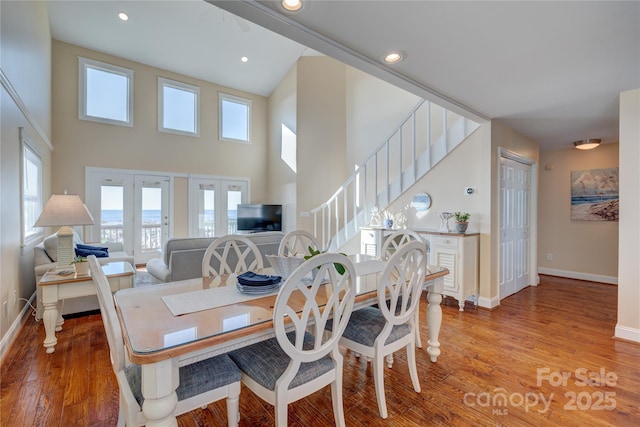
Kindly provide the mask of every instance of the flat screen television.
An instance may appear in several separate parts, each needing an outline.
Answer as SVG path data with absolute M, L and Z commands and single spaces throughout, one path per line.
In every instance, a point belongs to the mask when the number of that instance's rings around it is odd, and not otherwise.
M 237 230 L 247 232 L 276 231 L 282 231 L 282 205 L 258 204 L 239 204 L 237 207 Z

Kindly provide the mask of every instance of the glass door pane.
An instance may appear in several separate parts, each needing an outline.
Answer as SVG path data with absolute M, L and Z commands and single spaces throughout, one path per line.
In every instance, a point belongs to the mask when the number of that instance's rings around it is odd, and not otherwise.
M 242 203 L 242 191 L 237 191 L 229 190 L 227 193 L 227 222 L 228 234 L 235 234 L 237 231 L 237 205 Z
M 121 184 L 106 184 L 102 183 L 100 190 L 101 199 L 100 204 L 100 215 L 99 242 L 104 243 L 124 243 L 124 186 Z

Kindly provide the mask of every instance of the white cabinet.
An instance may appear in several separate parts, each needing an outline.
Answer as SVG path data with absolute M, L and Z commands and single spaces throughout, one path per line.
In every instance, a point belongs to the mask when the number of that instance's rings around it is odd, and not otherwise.
M 472 295 L 476 306 L 478 297 L 478 270 L 479 248 L 479 234 L 435 233 L 425 233 L 430 245 L 430 264 L 448 268 L 449 274 L 444 277 L 444 295 L 450 296 L 458 300 L 460 311 L 464 311 L 464 301 Z

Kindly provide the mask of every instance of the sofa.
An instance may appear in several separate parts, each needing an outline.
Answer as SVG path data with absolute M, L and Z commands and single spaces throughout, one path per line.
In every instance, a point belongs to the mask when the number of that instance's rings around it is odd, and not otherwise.
M 188 238 L 172 238 L 167 241 L 161 258 L 155 258 L 148 261 L 146 265 L 147 272 L 152 276 L 152 284 L 197 278 L 202 276 L 202 261 L 207 248 L 216 238 L 212 237 L 190 237 Z M 271 266 L 265 255 L 274 255 L 278 253 L 279 244 L 284 236 L 283 232 L 261 232 L 243 235 L 254 242 L 262 254 L 264 267 Z
M 45 273 L 49 270 L 57 267 L 57 257 L 58 241 L 57 234 L 52 234 L 44 239 L 42 242 L 34 247 L 34 271 L 37 284 Z M 97 298 L 94 296 L 88 296 L 65 301 L 63 307 L 62 314 L 68 314 L 99 309 Z M 97 258 L 102 265 L 111 262 L 116 262 L 120 261 L 129 262 L 135 268 L 134 257 L 129 255 L 125 252 L 121 243 L 99 243 L 98 246 L 108 248 L 108 257 Z M 36 320 L 41 320 L 43 310 L 42 305 L 38 303 L 36 311 Z M 84 244 L 74 229 L 74 249 L 77 244 Z M 42 297 L 40 287 L 36 285 L 37 291 L 37 301 L 41 301 Z

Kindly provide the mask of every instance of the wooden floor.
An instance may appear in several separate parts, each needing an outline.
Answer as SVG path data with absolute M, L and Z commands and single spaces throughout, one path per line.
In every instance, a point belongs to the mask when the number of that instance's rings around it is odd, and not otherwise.
M 435 425 L 488 426 L 640 426 L 640 345 L 612 339 L 616 321 L 617 287 L 602 284 L 543 276 L 541 286 L 526 289 L 502 301 L 499 309 L 490 311 L 467 306 L 466 312 L 459 312 L 454 300 L 443 302 L 442 354 L 437 363 L 431 363 L 423 349 L 417 352 L 422 391 L 419 395 L 412 390 L 404 354 L 398 353 L 392 370 L 386 369 L 385 377 L 389 419 L 379 419 L 370 365 L 348 353 L 345 358 L 344 383 L 344 405 L 347 426 L 428 426 Z M 1 426 L 114 426 L 117 420 L 118 388 L 109 363 L 107 344 L 99 314 L 68 320 L 59 334 L 55 353 L 47 356 L 42 346 L 44 327 L 29 320 L 2 363 L 0 421 Z M 289 405 L 289 426 L 334 426 L 329 388 Z M 244 388 L 241 395 L 241 426 L 274 426 L 273 409 Z M 223 401 L 177 418 L 180 426 L 226 426 L 226 410 Z M 423 343 L 427 342 L 427 328 L 422 324 Z

